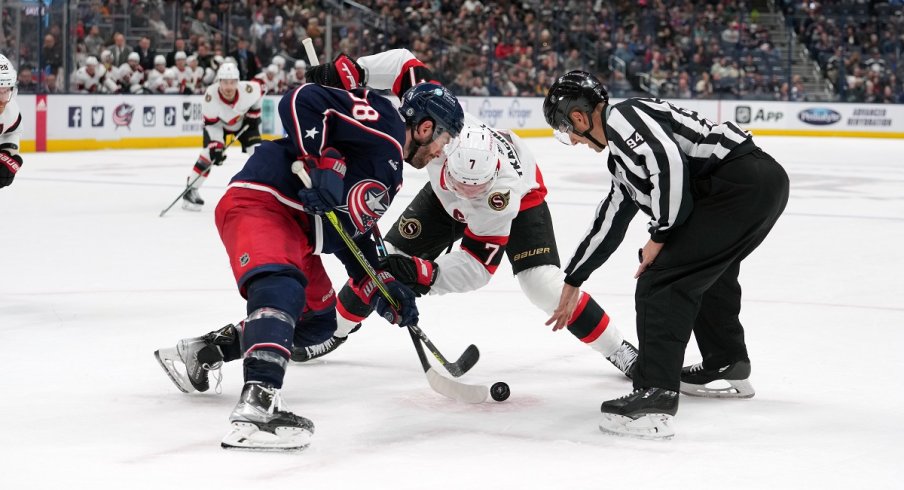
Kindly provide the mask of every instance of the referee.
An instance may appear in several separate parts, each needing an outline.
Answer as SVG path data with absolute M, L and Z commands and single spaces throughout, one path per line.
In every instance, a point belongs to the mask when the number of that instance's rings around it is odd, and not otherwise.
M 634 393 L 602 403 L 603 418 L 600 425 L 602 431 L 648 438 L 668 438 L 675 434 L 670 423 L 678 408 L 678 390 L 688 395 L 747 399 L 755 394 L 749 382 L 750 363 L 739 318 L 742 291 L 738 282 L 740 263 L 762 242 L 784 210 L 789 194 L 789 179 L 782 166 L 755 145 L 750 135 L 730 122 L 716 124 L 690 111 L 657 99 L 634 98 L 610 105 L 606 90 L 592 74 L 574 70 L 554 81 L 542 106 L 547 123 L 555 129 L 558 138 L 570 144 L 583 144 L 600 153 L 609 148 L 607 165 L 613 181 L 608 193 L 599 206 L 594 221 L 565 269 L 566 277 L 558 307 L 547 323 L 558 329 L 565 325 L 575 309 L 580 285 L 608 259 L 623 239 L 628 225 L 638 210 L 649 216 L 649 241 L 641 248 L 635 296 L 639 355 L 633 374 Z M 702 364 L 682 368 L 685 349 L 693 330 L 703 358 Z M 706 385 L 717 380 L 727 381 L 728 389 L 711 389 Z

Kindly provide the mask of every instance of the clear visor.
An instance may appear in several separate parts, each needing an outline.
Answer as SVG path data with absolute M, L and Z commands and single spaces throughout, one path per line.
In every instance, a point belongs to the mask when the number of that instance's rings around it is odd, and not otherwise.
M 14 88 L 10 87 L 0 87 L 0 102 L 6 103 L 10 102 L 12 97 L 14 93 Z
M 560 142 L 569 146 L 573 145 L 572 139 L 570 138 L 569 133 L 574 133 L 574 128 L 570 121 L 566 119 L 559 124 L 554 130 L 554 136 L 556 140 Z
M 448 166 L 445 166 L 445 182 L 448 188 L 459 197 L 463 199 L 471 199 L 483 196 L 492 186 L 495 179 L 479 184 L 470 184 L 457 181 L 450 173 Z

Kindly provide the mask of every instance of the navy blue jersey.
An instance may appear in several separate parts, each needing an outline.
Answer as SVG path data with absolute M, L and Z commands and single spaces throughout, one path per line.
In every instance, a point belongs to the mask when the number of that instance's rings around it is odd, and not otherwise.
M 389 100 L 366 89 L 348 91 L 312 84 L 306 84 L 283 96 L 279 104 L 279 115 L 289 137 L 259 145 L 242 170 L 233 177 L 230 186 L 254 189 L 273 194 L 283 204 L 299 210 L 305 210 L 296 197 L 303 184 L 291 170 L 292 164 L 303 155 L 319 155 L 324 148 L 333 147 L 343 154 L 347 165 L 344 202 L 337 208 L 337 214 L 346 231 L 360 242 L 369 241 L 369 231 L 384 213 L 401 186 L 405 125 L 398 111 Z M 346 248 L 329 223 L 322 223 L 319 216 L 315 219 L 313 242 L 316 253 L 335 253 L 342 256 Z M 367 256 L 375 261 L 372 243 L 361 247 Z M 352 271 L 349 263 L 343 259 L 347 267 Z

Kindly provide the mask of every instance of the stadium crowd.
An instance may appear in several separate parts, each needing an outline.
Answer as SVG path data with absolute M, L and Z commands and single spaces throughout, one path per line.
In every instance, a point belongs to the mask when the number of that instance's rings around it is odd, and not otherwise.
M 60 92 L 65 75 L 70 77 L 70 91 L 140 93 L 197 93 L 210 83 L 219 62 L 235 61 L 243 79 L 260 78 L 274 94 L 302 81 L 305 57 L 300 40 L 312 37 L 319 52 L 358 56 L 396 47 L 406 47 L 431 66 L 456 94 L 483 96 L 542 96 L 551 79 L 571 69 L 582 68 L 598 74 L 615 96 L 649 94 L 672 98 L 724 98 L 807 100 L 808 95 L 799 76 L 791 76 L 787 60 L 779 58 L 768 30 L 757 23 L 759 12 L 747 1 L 709 0 L 636 0 L 432 1 L 359 0 L 360 8 L 323 7 L 324 2 L 280 0 L 93 1 L 79 3 L 75 33 L 74 58 L 78 68 L 67 75 L 61 73 L 63 53 L 59 42 L 60 26 L 52 23 L 43 40 L 41 70 L 33 70 L 31 62 L 21 68 L 20 91 Z M 887 2 L 852 0 L 820 3 L 778 0 L 774 2 L 793 23 L 793 27 L 844 101 L 904 102 L 897 59 L 902 47 L 902 0 Z M 122 32 L 113 29 L 115 16 L 128 15 L 129 31 L 144 33 L 132 46 Z M 865 14 L 856 22 L 840 23 L 832 20 L 850 12 L 837 6 L 852 4 Z M 326 35 L 327 13 L 331 13 L 332 37 Z M 37 61 L 34 51 L 22 58 Z M 876 17 L 883 8 L 889 16 Z

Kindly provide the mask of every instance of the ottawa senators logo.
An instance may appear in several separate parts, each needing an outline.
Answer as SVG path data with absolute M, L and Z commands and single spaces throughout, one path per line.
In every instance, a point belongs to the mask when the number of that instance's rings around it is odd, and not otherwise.
M 510 190 L 504 193 L 500 192 L 495 192 L 489 195 L 487 200 L 488 204 L 493 210 L 500 211 L 504 209 L 508 206 L 510 199 Z
M 415 218 L 407 219 L 401 216 L 398 226 L 398 230 L 404 239 L 413 239 L 418 237 L 422 230 L 421 222 Z
M 209 94 L 206 94 L 205 98 L 205 102 L 211 102 L 212 98 L 213 97 Z
M 251 85 L 246 85 L 245 87 L 245 91 L 248 93 L 252 93 L 253 89 Z

